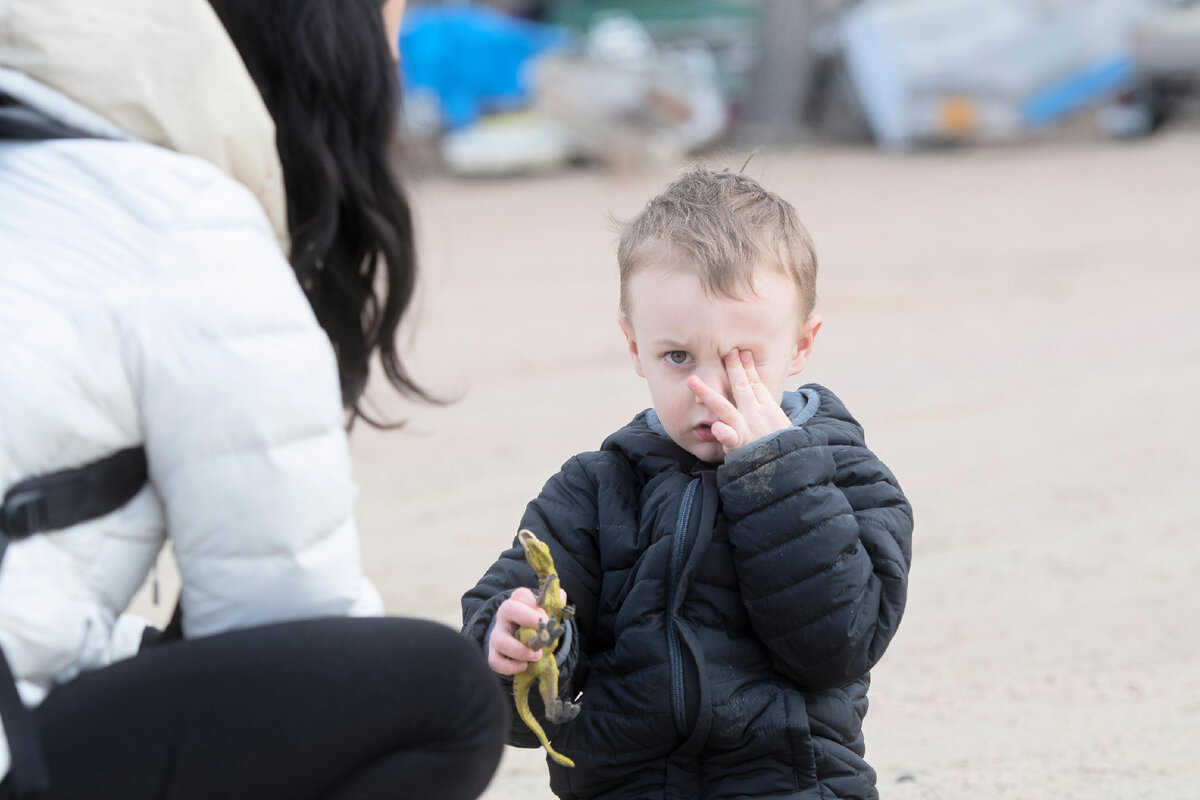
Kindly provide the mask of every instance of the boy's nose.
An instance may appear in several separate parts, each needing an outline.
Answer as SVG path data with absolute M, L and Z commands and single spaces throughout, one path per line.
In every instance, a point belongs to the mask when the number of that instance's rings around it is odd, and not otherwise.
M 732 393 L 727 374 L 723 362 L 713 365 L 707 365 L 695 371 L 704 383 L 727 399 L 732 401 Z

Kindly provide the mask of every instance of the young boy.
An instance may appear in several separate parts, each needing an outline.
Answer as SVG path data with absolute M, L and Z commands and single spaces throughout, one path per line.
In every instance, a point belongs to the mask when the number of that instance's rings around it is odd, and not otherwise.
M 813 384 L 785 393 L 785 380 L 803 369 L 822 321 L 814 312 L 816 260 L 811 242 L 792 206 L 744 175 L 694 169 L 677 180 L 624 227 L 618 251 L 621 281 L 620 322 L 635 369 L 648 383 L 653 405 L 607 439 L 599 450 L 572 457 L 528 507 L 521 524 L 550 546 L 562 587 L 577 611 L 558 647 L 561 697 L 572 700 L 581 692 L 579 716 L 559 726 L 543 723 L 556 749 L 576 762 L 572 769 L 550 762 L 551 789 L 561 798 L 876 798 L 875 773 L 865 761 L 862 727 L 869 676 L 897 628 L 905 604 L 912 512 L 892 473 L 865 447 L 862 429 L 832 392 Z M 536 607 L 534 574 L 515 543 L 463 599 L 464 632 L 481 643 L 496 674 L 509 677 L 540 656 L 514 637 L 517 626 L 535 627 L 546 615 Z M 514 714 L 513 745 L 537 746 Z

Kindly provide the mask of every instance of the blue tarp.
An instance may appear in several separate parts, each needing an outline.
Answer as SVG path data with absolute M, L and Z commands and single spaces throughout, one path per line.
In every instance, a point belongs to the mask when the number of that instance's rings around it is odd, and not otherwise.
M 419 7 L 406 13 L 400 35 L 401 73 L 406 90 L 421 89 L 433 92 L 439 99 L 445 124 L 452 129 L 471 124 L 486 110 L 518 108 L 528 104 L 530 91 L 523 69 L 531 58 L 546 51 L 570 45 L 572 35 L 567 29 L 516 19 L 488 9 L 471 7 Z
M 1024 101 L 1022 111 L 1025 122 L 1033 128 L 1048 125 L 1099 100 L 1105 100 L 1134 84 L 1135 72 L 1132 58 L 1122 54 L 1098 62 L 1045 86 Z

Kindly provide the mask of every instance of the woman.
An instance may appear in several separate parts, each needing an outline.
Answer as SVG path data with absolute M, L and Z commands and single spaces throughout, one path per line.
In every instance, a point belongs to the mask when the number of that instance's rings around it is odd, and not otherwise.
M 477 797 L 489 780 L 502 750 L 503 703 L 480 656 L 451 630 L 421 621 L 381 618 L 382 602 L 361 571 L 344 426 L 359 416 L 369 361 L 377 353 L 393 387 L 420 396 L 395 350 L 394 335 L 412 291 L 414 268 L 409 210 L 385 157 L 398 118 L 394 47 L 403 1 L 279 0 L 275 2 L 0 0 L 0 491 L 9 528 L 0 568 L 0 646 L 28 714 L 5 713 L 0 748 L 0 799 L 43 788 L 48 798 L 238 798 Z M 148 482 L 125 504 L 50 525 L 31 512 L 7 514 L 29 481 L 144 451 Z M 181 568 L 184 640 L 142 649 L 143 625 L 122 613 L 168 538 Z

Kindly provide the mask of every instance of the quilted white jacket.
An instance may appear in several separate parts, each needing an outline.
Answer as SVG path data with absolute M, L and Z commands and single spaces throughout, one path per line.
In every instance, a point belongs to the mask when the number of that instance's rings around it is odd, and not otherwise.
M 85 464 L 142 442 L 146 447 L 151 481 L 131 503 L 106 517 L 11 544 L 0 565 L 0 641 L 27 705 L 36 705 L 55 684 L 134 652 L 142 627 L 121 615 L 169 537 L 181 569 L 186 636 L 193 637 L 290 618 L 382 612 L 379 596 L 362 575 L 353 510 L 355 500 L 333 353 L 285 259 L 284 201 L 271 121 L 239 59 L 205 0 L 0 0 L 0 91 L 104 139 L 0 143 L 0 495 L 20 479 Z M 7 740 L 0 736 L 0 778 L 9 765 Z

